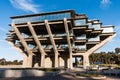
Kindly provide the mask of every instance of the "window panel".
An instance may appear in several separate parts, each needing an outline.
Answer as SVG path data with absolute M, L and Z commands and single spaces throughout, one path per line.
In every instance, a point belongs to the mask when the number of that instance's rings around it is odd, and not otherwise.
M 76 39 L 86 39 L 86 34 L 82 34 L 81 36 L 77 36 Z
M 97 37 L 93 38 L 89 38 L 88 41 L 100 41 L 100 39 L 98 35 Z
M 91 28 L 94 28 L 94 30 L 100 30 L 101 28 L 100 29 L 100 24 L 96 24 L 91 26 L 93 27 Z
M 71 18 L 71 13 L 70 12 L 68 13 L 69 12 L 65 13 L 53 14 L 48 15 L 36 16 L 32 17 L 34 16 L 22 18 L 17 18 L 12 20 L 13 23 L 25 23 L 29 21 L 32 22 L 37 22 L 47 20 L 60 20 L 65 18 L 69 18 L 67 19 Z
M 80 20 L 74 20 L 75 26 L 86 25 L 86 20 L 84 19 Z
M 101 28 L 103 29 L 102 33 L 107 33 L 114 32 L 113 29 L 113 27 L 103 27 L 105 28 Z

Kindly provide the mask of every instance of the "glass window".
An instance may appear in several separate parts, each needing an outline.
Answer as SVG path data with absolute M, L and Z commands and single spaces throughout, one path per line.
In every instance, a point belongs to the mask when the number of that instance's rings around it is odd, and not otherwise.
M 94 28 L 94 30 L 100 30 L 101 28 L 100 29 L 100 24 L 95 24 L 91 26 L 93 27 L 91 28 Z
M 63 44 L 62 46 L 61 44 L 61 49 L 68 49 L 68 45 L 67 44 Z
M 36 16 L 33 17 L 33 16 L 30 17 L 18 18 L 12 20 L 13 23 L 25 23 L 29 21 L 32 22 L 37 22 L 47 20 L 60 20 L 65 18 L 69 18 L 67 19 L 71 18 L 71 14 L 72 13 L 68 12 L 66 13 L 52 14 L 48 15 Z
M 78 45 L 80 46 L 76 46 L 77 50 L 86 50 L 86 45 Z
M 75 26 L 85 25 L 86 24 L 86 20 L 84 19 L 80 20 L 74 20 Z
M 103 27 L 105 28 L 101 28 L 103 29 L 102 33 L 106 33 L 113 32 L 113 27 Z
M 15 44 L 20 44 L 20 41 L 19 40 L 15 40 Z
M 29 44 L 28 43 L 28 47 L 31 49 L 35 48 L 35 45 Z
M 21 33 L 21 34 L 24 38 L 28 38 L 30 36 L 24 33 Z
M 93 38 L 89 38 L 88 41 L 100 41 L 100 39 L 98 35 L 97 37 Z
M 82 34 L 81 36 L 77 36 L 76 39 L 86 39 L 86 34 Z
M 92 28 L 92 23 L 86 23 L 88 24 L 88 28 Z

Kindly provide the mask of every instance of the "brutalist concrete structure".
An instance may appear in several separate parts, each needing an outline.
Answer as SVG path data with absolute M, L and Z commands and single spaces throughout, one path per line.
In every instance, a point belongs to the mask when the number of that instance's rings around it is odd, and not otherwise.
M 67 11 L 62 11 L 52 12 L 37 14 L 26 15 L 18 16 L 11 17 L 12 21 L 10 25 L 11 26 L 11 30 L 9 30 L 8 36 L 6 40 L 11 44 L 18 50 L 19 50 L 23 57 L 23 67 L 41 67 L 45 68 L 49 67 L 53 67 L 57 68 L 61 67 L 68 68 L 72 69 L 73 65 L 72 62 L 72 58 L 75 57 L 79 56 L 83 56 L 83 65 L 85 69 L 88 66 L 90 66 L 89 61 L 89 55 L 91 54 L 102 46 L 109 41 L 115 36 L 115 32 L 113 30 L 114 27 L 112 26 L 102 26 L 102 23 L 98 20 L 88 20 L 88 17 L 84 14 L 76 14 L 74 10 L 65 10 Z

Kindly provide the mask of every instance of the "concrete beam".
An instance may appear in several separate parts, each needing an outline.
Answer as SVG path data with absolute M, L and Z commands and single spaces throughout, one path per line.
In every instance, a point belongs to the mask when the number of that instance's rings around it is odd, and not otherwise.
M 28 24 L 28 27 L 33 37 L 33 39 L 34 39 L 36 44 L 37 44 L 39 51 L 41 54 L 41 67 L 44 67 L 45 65 L 45 54 L 46 54 L 43 48 L 42 47 L 41 43 L 38 38 L 36 33 L 31 23 L 30 22 L 26 23 Z
M 9 45 L 10 43 L 11 47 L 12 45 L 14 49 L 15 48 L 18 52 L 19 51 L 23 57 L 23 62 L 22 67 L 27 67 L 27 61 L 28 63 L 27 57 L 28 59 L 27 55 L 23 52 L 24 51 L 19 48 L 14 46 L 15 45 L 11 42 L 7 41 Z
M 96 51 L 96 50 L 100 48 L 108 42 L 114 37 L 117 35 L 115 34 L 114 34 L 110 36 L 101 42 L 97 44 L 86 52 L 85 54 L 89 54 L 89 55 Z
M 86 69 L 89 65 L 90 67 L 89 58 L 90 53 L 91 54 L 104 45 L 108 42 L 114 37 L 115 37 L 116 34 L 114 34 L 110 36 L 103 41 L 98 44 L 97 44 L 93 47 L 83 54 L 83 68 Z
M 59 54 L 54 40 L 50 27 L 50 26 L 47 20 L 45 20 L 45 26 L 49 35 L 51 43 L 53 46 L 53 48 L 55 56 L 55 63 L 54 67 L 58 67 L 58 54 Z
M 14 23 L 11 24 L 13 28 L 14 29 L 16 34 L 21 42 L 23 46 L 26 50 L 28 54 L 28 59 L 31 61 L 27 61 L 27 65 L 28 67 L 32 67 L 32 62 L 33 64 L 32 59 L 33 54 L 34 55 L 28 46 L 26 42 L 22 36 L 20 32 Z M 30 58 L 31 58 L 31 59 L 30 60 Z
M 68 19 L 64 18 L 64 23 L 65 31 L 67 35 L 67 40 L 69 51 L 69 59 L 70 57 L 69 62 L 69 68 L 72 69 L 73 68 L 72 61 L 72 49 L 71 45 L 69 32 L 67 20 Z

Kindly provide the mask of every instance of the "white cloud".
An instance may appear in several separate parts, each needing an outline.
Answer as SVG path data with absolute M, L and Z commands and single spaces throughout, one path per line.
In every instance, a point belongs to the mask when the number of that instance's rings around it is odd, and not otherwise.
M 5 28 L 1 27 L 0 26 L 0 31 L 4 32 L 8 32 L 7 31 Z
M 102 0 L 101 3 L 101 4 L 106 5 L 106 4 L 110 4 L 112 2 L 109 0 Z
M 111 4 L 111 1 L 109 0 L 101 0 L 101 6 L 102 8 L 106 8 L 110 6 L 109 5 Z
M 34 13 L 38 13 L 41 9 L 40 10 L 40 5 L 37 5 L 33 3 L 33 0 L 10 0 L 11 3 L 15 8 L 23 10 L 28 12 L 29 11 Z M 38 10 L 38 8 L 39 8 L 39 9 Z

